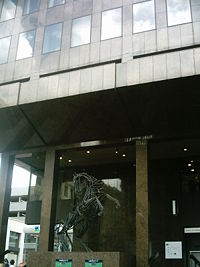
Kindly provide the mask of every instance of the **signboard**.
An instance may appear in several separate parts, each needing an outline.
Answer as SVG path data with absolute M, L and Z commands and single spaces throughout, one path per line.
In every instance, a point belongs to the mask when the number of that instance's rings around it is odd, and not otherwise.
M 38 225 L 39 226 L 35 226 L 34 229 L 34 233 L 40 233 L 40 226 Z
M 85 260 L 85 267 L 103 267 L 103 261 L 101 260 L 95 259 L 91 259 L 89 260 Z
M 182 242 L 180 241 L 173 242 L 168 241 L 166 242 L 165 243 L 165 258 L 168 259 L 182 259 Z
M 189 228 L 184 228 L 184 233 L 200 233 L 200 227 L 191 227 Z
M 56 259 L 56 262 L 55 267 L 72 267 L 72 260 L 70 259 Z

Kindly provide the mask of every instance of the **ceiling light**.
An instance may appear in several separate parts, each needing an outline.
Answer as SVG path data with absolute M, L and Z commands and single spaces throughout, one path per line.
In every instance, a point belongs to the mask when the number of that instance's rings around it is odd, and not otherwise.
M 192 164 L 190 163 L 188 163 L 188 166 L 192 166 Z
M 126 154 L 122 154 L 122 157 L 126 157 Z
M 194 169 L 191 169 L 191 172 L 194 172 Z
M 193 163 L 193 160 L 189 161 L 192 163 Z
M 90 150 L 87 150 L 86 153 L 89 154 L 90 154 Z
M 61 160 L 64 158 L 61 156 L 58 158 Z
M 115 154 L 118 154 L 118 150 L 117 151 L 116 149 Z
M 185 153 L 188 149 L 186 148 L 184 148 Z
M 73 161 L 70 159 L 67 161 L 70 163 Z

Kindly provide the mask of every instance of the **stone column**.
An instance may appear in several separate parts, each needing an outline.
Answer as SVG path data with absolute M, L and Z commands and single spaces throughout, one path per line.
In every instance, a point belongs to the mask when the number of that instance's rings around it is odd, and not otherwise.
M 136 141 L 136 267 L 147 267 L 148 265 L 149 252 L 148 235 L 148 164 L 148 160 L 147 141 L 146 140 L 142 141 Z
M 0 255 L 4 254 L 6 238 L 7 230 L 8 217 L 10 200 L 11 190 L 12 177 L 14 161 L 14 156 L 10 156 L 9 154 L 6 153 L 2 154 L 1 162 L 0 181 Z M 3 257 L 0 258 L 0 263 L 4 262 L 3 261 Z
M 51 148 L 49 148 L 46 153 L 45 167 L 44 176 L 43 190 L 42 199 L 41 215 L 40 226 L 40 232 L 39 251 L 42 252 L 52 251 L 53 250 L 54 228 L 55 218 L 56 196 L 56 192 L 55 175 L 55 150 Z

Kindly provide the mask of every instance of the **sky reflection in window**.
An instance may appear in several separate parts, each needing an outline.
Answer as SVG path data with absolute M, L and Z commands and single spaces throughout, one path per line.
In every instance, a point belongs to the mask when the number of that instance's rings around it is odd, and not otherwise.
M 30 31 L 23 33 L 20 34 L 19 39 L 18 45 L 17 56 L 16 58 L 17 60 L 25 58 L 31 57 L 33 56 L 33 52 L 35 39 L 35 30 L 31 30 L 33 31 Z
M 55 6 L 60 5 L 65 3 L 65 0 L 48 0 L 48 8 Z
M 154 0 L 150 0 L 152 1 L 148 1 L 136 4 L 133 5 L 133 32 L 135 33 L 147 31 L 155 29 L 155 13 Z
M 0 64 L 7 63 L 8 59 L 9 48 L 10 46 L 11 37 L 8 37 L 0 39 Z
M 1 18 L 0 20 L 3 21 L 10 20 L 8 19 L 13 19 L 15 16 L 17 1 L 18 0 L 4 0 L 1 14 Z
M 117 37 L 120 37 L 122 33 L 122 10 L 121 8 L 117 8 L 117 9 L 110 10 L 102 12 L 102 21 L 101 36 L 101 40 L 104 40 Z
M 47 53 L 56 51 L 60 50 L 62 34 L 62 23 L 57 23 L 59 24 L 50 25 L 45 28 L 44 40 L 43 49 L 43 53 Z
M 191 15 L 190 4 L 189 0 L 167 0 L 167 2 L 168 26 L 169 26 L 191 22 Z
M 25 0 L 24 3 L 24 9 L 23 13 L 24 15 L 27 14 L 35 12 L 39 10 L 40 0 L 33 0 L 35 1 L 31 0 Z
M 71 47 L 77 46 L 90 43 L 90 38 L 91 20 L 91 16 L 87 16 L 79 18 L 73 20 L 72 23 L 72 32 L 71 43 Z

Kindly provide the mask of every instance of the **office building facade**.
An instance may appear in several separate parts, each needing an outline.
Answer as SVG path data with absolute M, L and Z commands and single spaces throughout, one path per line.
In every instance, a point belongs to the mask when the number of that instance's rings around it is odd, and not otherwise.
M 65 257 L 59 254 L 53 232 L 56 219 L 64 219 L 66 213 L 71 209 L 73 201 L 73 191 L 72 178 L 74 172 L 86 172 L 105 182 L 105 191 L 120 201 L 120 209 L 116 209 L 106 199 L 103 216 L 91 224 L 83 240 L 105 264 L 124 264 L 128 266 L 146 267 L 152 259 L 162 266 L 193 266 L 199 259 L 198 245 L 200 224 L 198 213 L 200 175 L 199 170 L 200 97 L 199 88 L 200 58 L 200 2 L 195 0 L 45 0 L 5 0 L 0 3 L 0 149 L 2 155 L 1 169 L 0 226 L 1 254 L 4 248 L 13 165 L 16 159 L 30 166 L 30 170 L 36 182 L 37 190 L 29 190 L 29 200 L 27 204 L 26 223 L 41 225 L 38 254 L 32 255 L 28 262 L 29 266 L 54 266 L 55 257 Z M 75 239 L 72 248 L 75 265 L 84 266 L 83 249 Z M 115 253 L 110 259 L 106 253 Z

